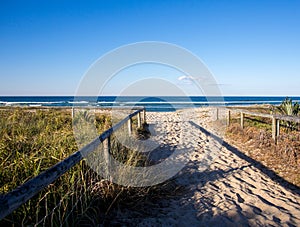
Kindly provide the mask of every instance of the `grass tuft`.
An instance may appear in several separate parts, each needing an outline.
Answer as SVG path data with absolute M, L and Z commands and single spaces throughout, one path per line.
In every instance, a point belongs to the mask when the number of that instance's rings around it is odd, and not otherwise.
M 156 186 L 138 188 L 118 185 L 104 179 L 87 165 L 86 160 L 82 161 L 23 205 L 2 220 L 0 220 L 0 225 L 32 226 L 36 224 L 40 226 L 84 226 L 93 226 L 104 223 L 109 224 L 109 218 L 111 214 L 116 212 L 123 206 L 139 209 L 148 201 L 154 201 L 180 190 L 172 180 Z M 87 124 L 92 123 L 96 125 L 97 133 L 100 133 L 112 126 L 111 116 L 107 114 L 96 113 L 92 114 L 88 111 L 82 111 L 72 122 L 71 111 L 64 109 L 51 109 L 1 108 L 0 113 L 0 193 L 5 194 L 67 157 L 78 150 L 73 131 L 73 124 L 83 119 Z M 111 142 L 111 151 L 113 158 L 127 166 L 149 166 L 149 158 L 133 149 L 129 149 L 121 144 L 112 135 Z M 139 139 L 144 139 L 150 136 L 146 123 L 141 129 L 137 129 L 137 135 L 142 135 Z M 103 147 L 101 145 L 94 155 L 102 151 Z M 126 177 L 120 170 L 120 177 Z M 82 130 L 88 129 L 83 126 Z

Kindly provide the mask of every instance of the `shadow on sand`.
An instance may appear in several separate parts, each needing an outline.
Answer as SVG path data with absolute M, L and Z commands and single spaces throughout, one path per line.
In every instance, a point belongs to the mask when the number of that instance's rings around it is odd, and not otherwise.
M 189 123 L 208 136 L 209 136 L 228 149 L 228 150 L 242 159 L 248 162 L 242 166 L 226 170 L 218 169 L 214 170 L 210 169 L 203 171 L 198 171 L 198 168 L 201 164 L 201 160 L 190 160 L 184 168 L 179 173 L 169 180 L 181 186 L 182 190 L 176 192 L 164 187 L 165 183 L 157 186 L 163 192 L 161 196 L 146 196 L 132 207 L 127 204 L 120 205 L 117 210 L 111 212 L 104 223 L 104 226 L 139 226 L 143 225 L 152 226 L 220 226 L 250 226 L 254 224 L 242 213 L 242 209 L 239 204 L 243 199 L 237 194 L 237 198 L 229 198 L 236 208 L 236 213 L 231 213 L 230 217 L 225 214 L 219 215 L 215 215 L 213 211 L 215 206 L 213 198 L 209 196 L 201 196 L 203 192 L 205 184 L 210 184 L 210 186 L 215 187 L 217 192 L 219 190 L 218 186 L 213 182 L 224 179 L 233 172 L 238 170 L 242 170 L 247 167 L 254 166 L 275 181 L 284 187 L 293 191 L 293 193 L 300 195 L 300 191 L 298 187 L 289 183 L 272 171 L 264 166 L 259 162 L 249 157 L 214 134 L 191 121 Z M 156 150 L 158 156 L 163 159 L 171 155 L 174 150 L 174 146 L 167 145 Z M 251 220 L 256 220 L 256 215 L 259 216 L 264 212 L 258 207 L 250 206 L 254 213 Z M 274 215 L 273 220 L 274 224 L 281 225 L 281 220 Z M 281 207 L 264 200 L 262 201 L 271 206 L 281 209 Z M 200 196 L 196 200 L 194 192 L 198 192 Z M 295 226 L 291 222 L 288 226 Z
M 193 126 L 197 128 L 206 135 L 211 137 L 227 149 L 236 155 L 240 158 L 243 159 L 251 164 L 268 176 L 273 180 L 285 188 L 293 191 L 293 193 L 300 195 L 300 188 L 297 186 L 287 181 L 278 175 L 273 171 L 265 166 L 261 163 L 246 155 L 225 141 L 221 138 L 197 124 L 191 121 L 189 123 Z

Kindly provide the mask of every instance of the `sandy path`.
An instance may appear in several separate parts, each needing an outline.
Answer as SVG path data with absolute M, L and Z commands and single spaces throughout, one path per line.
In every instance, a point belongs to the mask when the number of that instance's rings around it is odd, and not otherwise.
M 277 182 L 270 178 L 271 174 L 269 170 L 265 170 L 259 165 L 246 157 L 240 152 L 229 145 L 221 146 L 217 140 L 200 127 L 208 128 L 206 124 L 211 118 L 203 109 L 189 113 L 187 118 L 174 113 L 167 114 L 163 113 L 148 113 L 147 118 L 152 127 L 153 136 L 156 140 L 176 148 L 182 146 L 186 148 L 189 162 L 176 177 L 176 182 L 186 188 L 185 192 L 179 196 L 163 200 L 154 206 L 146 207 L 142 210 L 125 212 L 126 220 L 123 224 L 129 224 L 137 226 L 300 226 L 300 192 L 287 190 Z M 206 170 L 204 163 L 211 164 Z M 218 153 L 211 152 L 213 150 Z

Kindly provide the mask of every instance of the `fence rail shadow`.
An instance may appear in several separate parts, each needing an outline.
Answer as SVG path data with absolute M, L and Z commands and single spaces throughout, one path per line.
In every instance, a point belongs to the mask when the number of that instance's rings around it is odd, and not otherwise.
M 192 121 L 189 121 L 190 124 L 197 128 L 202 132 L 208 136 L 212 137 L 215 140 L 221 145 L 223 146 L 231 152 L 238 156 L 240 158 L 248 162 L 254 166 L 273 180 L 285 188 L 293 191 L 293 193 L 300 195 L 300 187 L 297 186 L 287 181 L 278 175 L 272 170 L 268 168 L 261 163 L 241 152 L 240 150 L 233 146 L 228 143 L 218 136 Z

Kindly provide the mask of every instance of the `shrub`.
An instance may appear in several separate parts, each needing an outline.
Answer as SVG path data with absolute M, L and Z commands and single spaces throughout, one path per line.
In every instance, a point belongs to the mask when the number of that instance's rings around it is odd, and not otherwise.
M 300 111 L 300 106 L 298 102 L 293 103 L 292 99 L 291 99 L 287 97 L 277 108 L 277 110 L 280 114 L 284 115 L 293 116 L 298 116 L 298 115 Z M 285 126 L 290 130 L 295 130 L 297 127 L 297 123 L 285 121 Z

